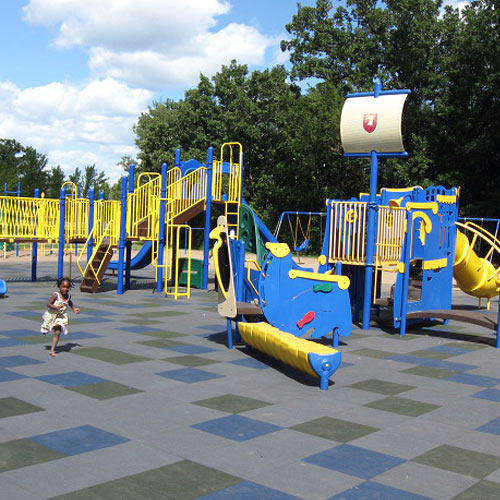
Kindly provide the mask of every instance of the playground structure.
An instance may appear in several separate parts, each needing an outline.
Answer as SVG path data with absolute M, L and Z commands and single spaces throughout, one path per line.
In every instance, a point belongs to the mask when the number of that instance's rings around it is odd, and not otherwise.
M 58 278 L 63 275 L 65 245 L 80 244 L 77 264 L 82 274 L 81 291 L 94 293 L 98 290 L 108 266 L 117 270 L 117 293 L 122 294 L 130 285 L 130 270 L 152 264 L 156 270 L 156 289 L 176 298 L 189 297 L 191 268 L 191 228 L 186 222 L 205 210 L 204 248 L 202 288 L 208 287 L 208 260 L 210 220 L 212 205 L 217 206 L 230 222 L 231 231 L 238 234 L 243 164 L 243 152 L 240 143 L 226 143 L 221 148 L 219 160 L 213 160 L 213 148 L 209 148 L 205 164 L 195 160 L 182 161 L 180 150 L 176 151 L 176 165 L 167 171 L 167 164 L 162 164 L 162 173 L 142 173 L 135 182 L 133 165 L 129 177 L 121 177 L 121 200 L 104 200 L 102 196 L 97 200 L 92 190 L 87 198 L 80 198 L 74 183 L 66 183 L 62 186 L 59 199 L 46 199 L 36 191 L 34 197 L 0 197 L 0 241 L 10 243 L 28 242 L 32 244 L 32 279 L 36 281 L 36 266 L 37 246 L 41 243 L 58 243 Z M 187 265 L 183 266 L 180 260 L 181 236 L 186 232 L 187 254 Z M 140 241 L 144 246 L 132 260 L 131 249 L 133 241 Z M 186 281 L 186 292 L 180 292 L 181 273 Z M 113 263 L 111 259 L 116 249 L 119 258 Z

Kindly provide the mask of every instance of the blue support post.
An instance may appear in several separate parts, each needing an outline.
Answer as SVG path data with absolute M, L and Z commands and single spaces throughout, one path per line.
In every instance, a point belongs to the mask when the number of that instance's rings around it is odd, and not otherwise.
M 202 288 L 206 290 L 208 287 L 209 254 L 209 245 L 210 241 L 209 239 L 211 215 L 212 195 L 212 186 L 213 164 L 213 147 L 208 147 L 207 160 L 206 164 L 207 170 L 207 184 L 206 203 L 205 218 L 203 255 L 203 279 Z
M 499 299 L 498 310 L 497 321 L 496 340 L 496 348 L 500 348 L 500 296 Z
M 176 167 L 180 168 L 181 162 L 181 150 L 178 148 L 177 147 L 175 154 L 175 167 Z
M 372 291 L 374 268 L 377 210 L 378 208 L 376 201 L 378 174 L 378 157 L 376 152 L 372 150 L 371 155 L 370 186 L 368 209 L 367 236 L 366 249 L 365 279 L 364 284 L 363 309 L 362 328 L 367 331 L 370 327 L 371 297 Z
M 131 262 L 132 246 L 132 242 L 127 240 L 126 243 L 125 273 L 125 289 L 130 289 L 131 279 Z M 135 184 L 135 165 L 130 163 L 129 168 L 129 193 L 133 193 Z
M 60 190 L 60 225 L 59 229 L 58 252 L 58 265 L 57 276 L 60 280 L 63 276 L 64 257 L 65 239 L 65 217 L 66 195 L 64 188 Z
M 88 227 L 89 235 L 92 233 L 94 220 L 94 216 L 95 192 L 94 188 L 91 188 L 89 192 L 89 206 Z M 87 262 L 89 262 L 91 258 L 93 251 L 93 236 L 90 236 L 88 243 L 87 250 Z
M 32 244 L 32 258 L 31 275 L 31 279 L 32 281 L 36 281 L 37 269 L 37 255 L 38 245 L 36 241 L 35 240 Z M 34 191 L 34 197 L 36 198 L 40 198 L 40 191 L 37 187 Z M 37 222 L 35 226 L 35 236 L 36 234 L 36 228 L 38 224 L 38 219 Z
M 407 213 L 407 229 L 404 240 L 404 253 L 403 255 L 404 269 L 401 298 L 400 321 L 400 336 L 404 336 L 406 332 L 407 320 L 408 298 L 409 293 L 410 269 L 411 245 L 413 228 L 411 222 L 411 217 Z
M 156 292 L 160 293 L 164 289 L 163 277 L 164 251 L 166 241 L 165 240 L 165 234 L 166 230 L 165 225 L 165 220 L 166 202 L 165 202 L 167 190 L 167 163 L 163 163 L 161 167 L 161 199 L 160 203 L 159 226 L 158 260 Z
M 124 291 L 123 274 L 124 276 L 124 262 L 126 239 L 126 221 L 127 199 L 127 177 L 123 176 L 121 180 L 121 200 L 120 206 L 121 210 L 120 217 L 120 232 L 118 248 L 118 259 L 117 282 L 117 294 L 122 295 Z

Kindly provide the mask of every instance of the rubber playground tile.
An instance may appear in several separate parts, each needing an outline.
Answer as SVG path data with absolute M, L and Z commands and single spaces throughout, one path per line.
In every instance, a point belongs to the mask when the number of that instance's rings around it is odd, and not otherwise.
M 190 461 L 184 460 L 144 472 L 111 481 L 71 493 L 55 497 L 51 500 L 86 500 L 91 499 L 122 500 L 192 500 L 241 482 L 240 478 L 225 473 Z
M 96 347 L 81 348 L 73 352 L 73 354 L 119 365 L 152 360 L 150 358 L 115 350 L 96 346 Z
M 251 481 L 242 481 L 240 483 L 204 496 L 198 498 L 197 500 L 254 500 L 258 499 L 273 500 L 304 500 L 304 499 L 285 493 L 281 491 L 258 484 Z
M 110 382 L 98 382 L 98 383 L 66 388 L 69 390 L 95 399 L 102 400 L 125 396 L 140 393 L 144 391 L 125 385 L 109 381 Z
M 230 364 L 234 364 L 240 366 L 261 370 L 271 368 L 267 364 L 259 360 L 255 359 L 251 357 L 241 359 L 237 360 L 229 361 Z
M 174 380 L 181 382 L 188 383 L 196 383 L 218 378 L 223 378 L 223 375 L 216 374 L 194 368 L 184 368 L 182 369 L 165 371 L 163 372 L 157 372 L 156 375 L 157 375 Z
M 12 347 L 15 346 L 26 345 L 30 341 L 26 341 L 24 337 L 23 339 L 22 337 L 20 338 L 0 338 L 0 348 Z
M 347 444 L 342 444 L 338 446 L 313 455 L 303 459 L 304 462 L 319 466 L 364 479 L 370 479 L 395 467 L 405 462 L 405 460 L 381 453 L 361 448 Z
M 188 344 L 189 345 L 177 346 L 169 347 L 168 349 L 175 352 L 194 355 L 199 354 L 203 354 L 217 351 L 217 349 L 212 348 L 203 346 Z
M 377 499 L 382 500 L 433 500 L 432 498 L 416 494 L 371 481 L 367 481 L 345 491 L 326 500 L 373 500 Z
M 483 399 L 495 402 L 500 402 L 500 390 L 488 388 L 473 395 L 471 396 L 475 398 Z
M 290 427 L 290 429 L 311 435 L 334 441 L 341 443 L 345 443 L 380 430 L 379 428 L 369 426 L 330 417 L 322 417 Z
M 3 472 L 50 461 L 65 457 L 66 455 L 57 451 L 48 448 L 28 439 L 20 439 L 16 440 L 0 443 L 0 472 Z
M 448 445 L 442 445 L 430 450 L 412 459 L 412 461 L 418 463 L 481 479 L 485 477 L 500 468 L 500 457 Z
M 26 376 L 12 372 L 6 369 L 0 369 L 0 382 L 8 382 L 21 379 L 28 378 Z
M 183 342 L 172 340 L 168 338 L 160 338 L 156 339 L 136 342 L 138 344 L 144 345 L 152 347 L 164 349 L 168 349 L 172 347 L 176 347 L 190 345 Z
M 493 434 L 498 435 L 500 435 L 500 417 L 495 419 L 494 419 L 487 423 L 475 429 L 477 431 Z
M 29 440 L 38 444 L 67 456 L 71 456 L 113 446 L 122 444 L 131 440 L 113 433 L 108 432 L 89 425 L 84 426 L 76 427 L 67 429 L 29 437 Z
M 18 356 L 14 355 L 12 356 L 8 356 L 0 357 L 0 369 L 10 368 L 14 367 L 31 365 L 44 363 L 42 361 L 24 356 Z
M 195 367 L 208 365 L 220 362 L 218 361 L 197 356 L 187 355 L 189 356 L 179 356 L 167 358 L 163 358 L 162 360 L 181 365 L 188 367 Z
M 146 326 L 136 325 L 137 326 L 121 327 L 117 330 L 128 331 L 126 332 L 145 334 L 147 335 L 150 332 L 155 332 L 160 331 L 158 327 L 155 328 Z
M 135 333 L 160 339 L 166 339 L 186 336 L 186 334 L 177 332 L 153 330 L 151 331 L 143 331 L 135 332 Z
M 256 438 L 283 429 L 283 427 L 249 418 L 239 415 L 232 415 L 220 418 L 193 425 L 190 427 L 207 432 L 234 441 L 241 442 Z
M 120 318 L 120 321 L 126 322 L 130 324 L 139 326 L 148 325 L 156 325 L 162 321 L 157 320 L 153 320 L 147 319 L 147 317 L 143 318 L 135 316 L 137 317 L 133 318 Z
M 221 396 L 211 398 L 192 402 L 192 404 L 217 410 L 235 414 L 244 412 L 272 405 L 273 403 L 263 401 L 232 394 L 226 394 Z
M 493 482 L 485 480 L 480 480 L 472 486 L 455 497 L 451 500 L 497 500 L 500 496 L 500 484 Z
M 39 331 L 32 330 L 26 329 L 15 329 L 9 330 L 11 329 L 8 330 L 3 332 L 2 334 L 11 338 L 14 337 L 19 338 L 17 337 L 36 336 L 40 335 Z
M 400 335 L 398 331 L 393 333 L 381 332 L 383 333 L 376 335 L 382 337 L 385 339 L 395 339 L 399 341 L 408 341 L 415 340 L 421 338 L 421 335 L 418 335 L 407 333 L 404 335 Z M 379 326 L 374 324 L 373 326 L 376 328 Z
M 50 384 L 57 385 L 66 388 L 98 383 L 103 382 L 108 382 L 108 380 L 89 374 L 77 371 L 68 372 L 50 375 L 39 376 L 34 378 Z
M 44 409 L 14 397 L 6 397 L 4 398 L 0 398 L 0 418 L 4 418 L 14 416 L 35 412 L 44 411 Z
M 364 405 L 366 407 L 403 415 L 415 417 L 429 412 L 439 408 L 440 406 L 422 402 L 404 398 L 392 397 L 389 397 L 380 399 Z
M 474 351 L 483 349 L 488 347 L 487 345 L 468 342 L 450 342 L 445 345 L 450 347 L 454 347 L 468 351 Z
M 456 356 L 456 353 L 442 352 L 429 349 L 421 349 L 423 350 L 412 351 L 405 354 L 410 355 L 408 356 L 422 357 L 441 360 Z
M 370 379 L 362 381 L 346 386 L 353 388 L 370 392 L 374 392 L 379 394 L 388 395 L 395 395 L 410 390 L 415 389 L 415 386 L 411 386 L 375 379 Z
M 451 370 L 447 370 L 438 368 L 434 368 L 425 366 L 416 366 L 411 368 L 407 369 L 401 371 L 401 373 L 405 373 L 420 376 L 439 379 L 445 379 L 459 373 L 459 372 Z
M 363 349 L 352 350 L 354 351 L 349 351 L 349 354 L 353 354 L 377 359 L 382 359 L 386 358 L 390 356 L 393 356 L 397 353 L 367 348 L 361 348 Z
M 397 356 L 392 356 L 388 359 L 399 362 L 412 364 L 426 366 L 436 368 L 451 370 L 461 372 L 472 370 L 479 367 L 475 365 L 470 365 L 462 363 L 457 363 L 444 360 L 440 360 L 422 357 L 413 356 L 405 355 L 395 355 Z
M 428 351 L 441 352 L 447 353 L 455 355 L 459 355 L 464 354 L 470 352 L 470 350 L 460 347 L 454 346 L 456 345 L 444 344 L 446 345 L 441 345 L 429 348 Z
M 164 310 L 155 311 L 144 313 L 135 314 L 134 317 L 139 318 L 159 318 L 175 316 L 189 314 L 184 311 L 180 311 L 164 309 Z
M 492 387 L 500 384 L 500 379 L 492 377 L 478 375 L 466 373 L 459 373 L 451 376 L 446 379 L 447 380 L 457 382 L 464 384 L 476 386 L 481 387 Z

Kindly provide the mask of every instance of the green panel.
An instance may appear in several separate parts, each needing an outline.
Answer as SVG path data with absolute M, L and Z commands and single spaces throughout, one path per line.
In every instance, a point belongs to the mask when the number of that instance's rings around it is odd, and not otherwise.
M 27 439 L 19 439 L 0 444 L 0 472 L 16 469 L 65 457 L 66 455 L 50 449 Z
M 191 287 L 199 289 L 203 289 L 203 261 L 199 259 L 191 259 Z M 183 286 L 187 286 L 188 272 L 188 268 L 189 260 L 186 258 L 179 258 L 179 284 Z
M 73 351 L 73 354 L 75 354 L 119 365 L 150 360 L 151 358 L 136 355 L 120 351 L 98 347 L 89 347 L 87 348 L 83 348 Z
M 69 390 L 98 400 L 102 400 L 125 396 L 140 393 L 144 391 L 125 385 L 113 382 L 99 382 L 99 383 L 70 387 L 66 388 Z
M 0 398 L 0 418 L 4 418 L 13 416 L 35 412 L 44 411 L 44 409 L 31 404 L 27 402 L 21 400 L 14 397 L 7 397 L 3 398 Z
M 193 404 L 217 410 L 235 414 L 269 406 L 272 404 L 267 402 L 232 394 L 227 394 L 225 395 L 193 402 Z
M 290 427 L 290 429 L 312 435 L 342 443 L 346 443 L 353 440 L 380 430 L 379 428 L 364 425 L 329 417 L 323 417 Z

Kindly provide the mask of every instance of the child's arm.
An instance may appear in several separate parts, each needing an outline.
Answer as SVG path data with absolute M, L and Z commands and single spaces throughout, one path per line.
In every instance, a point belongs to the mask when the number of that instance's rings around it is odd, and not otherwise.
M 64 305 L 55 305 L 54 303 L 57 299 L 57 295 L 58 294 L 54 293 L 49 300 L 47 304 L 47 306 L 48 308 L 56 311 L 60 310 L 63 306 Z
M 80 314 L 80 312 L 81 312 L 79 308 L 75 307 L 71 299 L 68 302 L 68 304 L 72 309 L 75 314 Z

